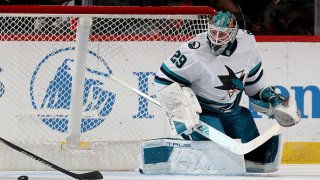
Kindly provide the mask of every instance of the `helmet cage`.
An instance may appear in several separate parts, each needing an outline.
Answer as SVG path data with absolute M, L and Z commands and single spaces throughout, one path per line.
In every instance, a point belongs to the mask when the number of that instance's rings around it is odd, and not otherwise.
M 232 42 L 235 40 L 238 29 L 239 28 L 228 28 L 210 27 L 209 25 L 208 34 L 209 39 L 213 45 L 224 45 L 228 43 L 228 42 Z

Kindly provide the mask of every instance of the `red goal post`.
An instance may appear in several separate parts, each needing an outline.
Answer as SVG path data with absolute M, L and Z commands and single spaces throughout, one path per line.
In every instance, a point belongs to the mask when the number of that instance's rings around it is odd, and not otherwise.
M 109 78 L 111 74 L 118 77 L 144 93 L 154 97 L 153 86 L 153 77 L 163 61 L 171 56 L 177 47 L 197 34 L 206 31 L 209 18 L 215 13 L 214 9 L 207 7 L 137 7 L 53 6 L 0 6 L 0 52 L 2 56 L 0 63 L 0 136 L 14 142 L 21 144 L 32 152 L 55 162 L 61 163 L 70 170 L 133 170 L 137 165 L 137 159 L 139 152 L 139 143 L 144 140 L 164 137 L 168 137 L 168 128 L 163 111 L 145 99 L 129 91 Z M 25 163 L 20 163 L 19 170 L 37 170 L 47 168 L 26 159 Z M 9 162 L 18 162 L 20 157 L 13 155 L 4 146 L 0 145 L 0 151 Z M 15 163 L 9 164 L 1 163 L 0 170 L 16 169 Z M 80 154 L 69 153 L 74 149 L 80 149 Z M 76 157 L 79 163 L 71 162 Z M 71 144 L 64 145 L 69 139 Z

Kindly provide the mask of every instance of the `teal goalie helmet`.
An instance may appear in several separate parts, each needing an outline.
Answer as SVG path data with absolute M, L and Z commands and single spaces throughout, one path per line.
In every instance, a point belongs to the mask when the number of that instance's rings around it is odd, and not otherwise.
M 213 54 L 217 56 L 221 55 L 228 46 L 229 44 L 234 42 L 239 28 L 235 17 L 233 14 L 228 11 L 219 11 L 214 15 L 212 19 L 209 23 L 208 26 L 208 30 L 207 35 L 208 33 L 208 38 L 211 44 L 211 49 Z

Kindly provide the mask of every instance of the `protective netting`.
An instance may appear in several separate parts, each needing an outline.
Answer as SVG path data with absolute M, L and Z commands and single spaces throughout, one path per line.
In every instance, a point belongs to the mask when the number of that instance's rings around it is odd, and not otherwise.
M 142 97 L 113 81 L 108 77 L 112 74 L 136 88 L 154 98 L 153 77 L 163 61 L 171 56 L 177 47 L 197 34 L 206 31 L 209 15 L 139 15 L 135 14 L 127 15 L 116 14 L 110 15 L 94 15 L 26 14 L 0 14 L 0 50 L 1 54 L 0 63 L 0 136 L 16 142 L 41 144 L 47 142 L 65 142 L 69 132 L 70 110 L 73 77 L 75 73 L 77 26 L 78 19 L 84 16 L 92 19 L 84 85 L 82 118 L 81 123 L 81 142 L 138 142 L 142 140 L 168 136 L 168 128 L 163 111 L 158 107 Z

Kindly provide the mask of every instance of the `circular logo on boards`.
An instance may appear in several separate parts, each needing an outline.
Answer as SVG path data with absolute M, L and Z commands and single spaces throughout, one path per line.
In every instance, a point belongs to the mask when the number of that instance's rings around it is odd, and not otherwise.
M 42 121 L 46 125 L 55 130 L 63 133 L 68 131 L 68 124 L 70 120 L 70 113 L 73 75 L 76 73 L 75 66 L 75 61 L 73 57 L 76 52 L 74 47 L 69 47 L 67 48 L 59 49 L 45 56 L 36 67 L 33 73 L 30 83 L 30 95 L 32 105 L 37 115 Z M 116 94 L 105 89 L 105 85 L 109 81 L 109 77 L 112 73 L 112 72 L 105 60 L 95 53 L 96 52 L 89 51 L 85 72 L 84 90 L 83 99 L 83 108 L 81 124 L 81 132 L 89 131 L 97 127 L 103 123 L 108 116 L 112 109 L 116 100 Z

